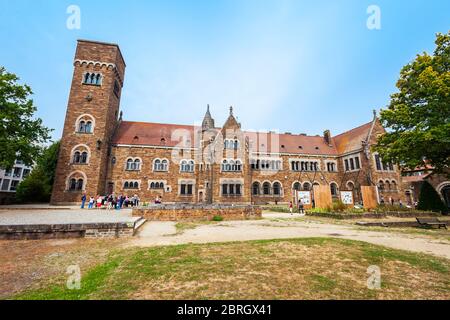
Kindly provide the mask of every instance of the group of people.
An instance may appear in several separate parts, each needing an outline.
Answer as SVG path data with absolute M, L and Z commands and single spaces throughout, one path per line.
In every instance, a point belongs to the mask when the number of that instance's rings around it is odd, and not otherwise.
M 102 196 L 98 195 L 96 197 L 90 196 L 88 200 L 86 193 L 85 195 L 84 193 L 81 199 L 82 204 L 81 205 L 81 209 L 85 209 L 87 201 L 88 205 L 86 208 L 91 209 L 97 208 L 98 209 L 105 207 L 110 210 L 114 209 L 119 210 L 123 208 L 134 207 L 139 207 L 140 199 L 137 194 L 136 194 L 131 197 L 127 195 L 122 195 L 116 196 L 114 193 L 106 196 Z
M 387 204 L 392 206 L 394 206 L 396 203 L 396 201 L 391 197 L 389 197 L 388 202 Z M 383 196 L 381 196 L 380 200 L 380 204 L 383 205 L 385 205 L 386 204 L 385 200 Z M 404 207 L 404 205 L 400 198 L 397 203 L 399 207 L 402 208 Z

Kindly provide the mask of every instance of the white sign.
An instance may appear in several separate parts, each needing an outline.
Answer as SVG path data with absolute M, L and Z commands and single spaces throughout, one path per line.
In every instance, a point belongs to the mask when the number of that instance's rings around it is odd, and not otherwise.
M 298 194 L 299 203 L 302 203 L 304 205 L 310 205 L 311 203 L 311 193 L 308 191 L 299 191 Z
M 341 199 L 344 204 L 348 205 L 352 205 L 353 203 L 353 192 L 349 191 L 341 191 Z

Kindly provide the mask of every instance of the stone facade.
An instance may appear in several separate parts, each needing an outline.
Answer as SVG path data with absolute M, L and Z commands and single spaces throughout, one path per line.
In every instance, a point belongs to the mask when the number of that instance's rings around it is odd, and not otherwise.
M 396 201 L 404 199 L 398 167 L 381 164 L 371 149 L 377 138 L 384 130 L 375 116 L 371 122 L 334 137 L 326 130 L 323 136 L 308 136 L 301 134 L 245 131 L 237 121 L 231 107 L 229 116 L 223 127 L 216 127 L 209 106 L 201 126 L 176 125 L 122 121 L 119 115 L 120 91 L 123 84 L 125 64 L 117 45 L 85 41 L 79 41 L 75 58 L 75 67 L 62 140 L 52 204 L 78 203 L 83 192 L 90 196 L 111 194 L 138 195 L 142 202 L 153 202 L 158 196 L 165 203 L 200 203 L 245 204 L 288 203 L 295 199 L 295 190 L 310 190 L 314 184 L 328 185 L 335 199 L 339 199 L 339 191 L 346 190 L 353 191 L 355 202 L 361 202 L 360 186 L 379 185 L 379 197 L 387 202 L 390 197 Z M 81 120 L 84 125 L 80 131 Z
M 148 209 L 133 209 L 133 216 L 142 217 L 149 221 L 212 221 L 214 217 L 219 216 L 225 221 L 232 220 L 253 220 L 262 218 L 262 211 L 261 207 L 255 206 L 235 206 L 219 207 L 215 208 L 198 206 L 187 206 L 183 207 L 176 207 L 172 208 L 168 207 L 159 207 Z

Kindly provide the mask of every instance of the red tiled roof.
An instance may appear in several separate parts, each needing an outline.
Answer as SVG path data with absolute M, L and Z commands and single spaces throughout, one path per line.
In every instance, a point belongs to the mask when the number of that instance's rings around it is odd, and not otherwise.
M 370 129 L 371 122 L 364 125 L 339 135 L 331 139 L 330 146 L 322 136 L 311 136 L 292 134 L 288 134 L 244 132 L 244 135 L 252 141 L 252 151 L 261 152 L 265 151 L 270 152 L 317 155 L 337 155 L 361 148 L 361 141 L 365 140 Z M 195 143 L 194 138 L 194 133 L 201 128 L 190 125 L 184 125 L 138 122 L 122 121 L 113 139 L 114 144 L 159 146 L 164 147 L 174 147 L 180 144 L 181 138 L 177 135 L 173 135 L 178 129 L 180 134 L 186 133 L 190 134 L 192 146 Z
M 336 136 L 333 139 L 335 143 L 337 148 L 337 152 L 340 154 L 344 154 L 352 151 L 360 149 L 362 146 L 362 142 L 366 140 L 373 122 L 370 122 L 353 129 Z
M 172 140 L 172 138 L 178 138 L 177 131 L 181 135 L 189 133 L 191 137 L 191 143 L 194 143 L 194 126 L 187 125 L 165 124 L 154 123 L 136 122 L 122 121 L 113 139 L 113 144 L 140 145 L 161 146 L 174 147 L 180 144 L 181 139 Z

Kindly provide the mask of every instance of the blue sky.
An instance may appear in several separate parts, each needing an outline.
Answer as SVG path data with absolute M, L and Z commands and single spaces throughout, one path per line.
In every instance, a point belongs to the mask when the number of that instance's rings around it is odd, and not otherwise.
M 73 58 L 77 38 L 119 43 L 127 64 L 126 76 L 121 105 L 125 120 L 193 124 L 201 121 L 208 103 L 218 126 L 225 122 L 230 104 L 234 106 L 235 114 L 245 129 L 287 131 L 295 133 L 321 134 L 326 129 L 330 129 L 334 135 L 369 121 L 373 110 L 385 107 L 395 87 L 401 67 L 413 59 L 417 53 L 433 51 L 435 33 L 450 30 L 450 1 L 411 0 L 407 1 L 351 0 L 333 1 L 270 0 L 90 1 L 32 0 L 26 1 L 0 0 L 0 63 L 32 87 L 39 115 L 47 126 L 55 129 L 53 137 L 60 139 L 73 69 Z M 72 3 L 81 8 L 81 30 L 66 29 L 67 8 Z M 366 26 L 368 5 L 377 4 L 381 10 L 381 30 L 369 30 Z

